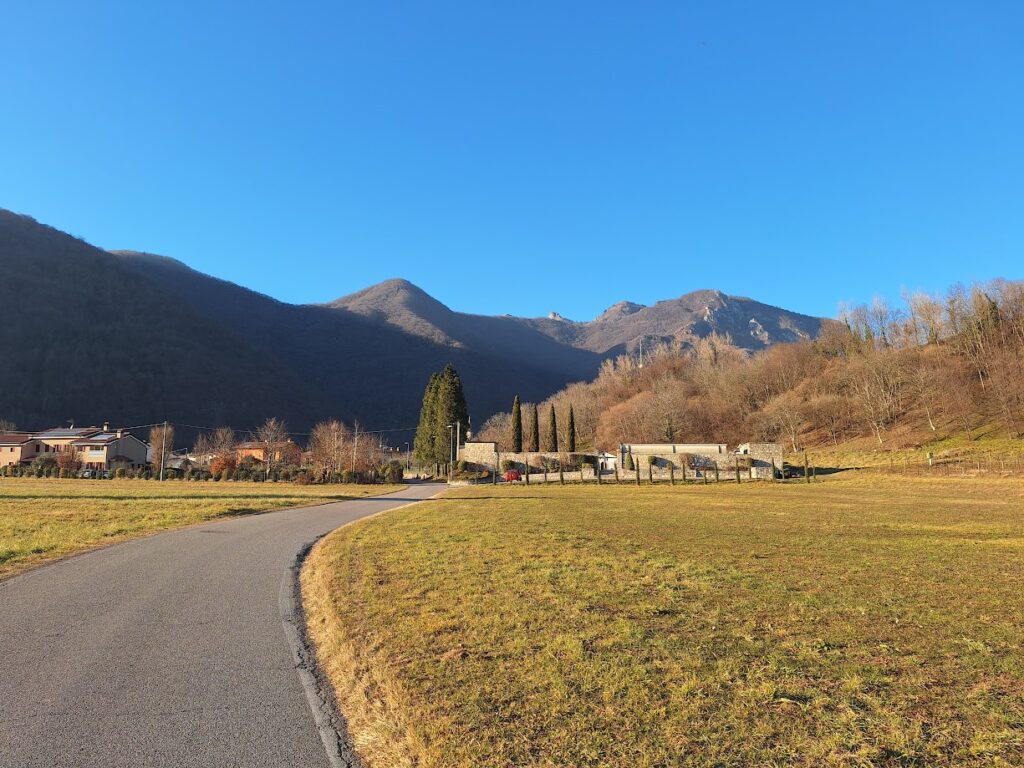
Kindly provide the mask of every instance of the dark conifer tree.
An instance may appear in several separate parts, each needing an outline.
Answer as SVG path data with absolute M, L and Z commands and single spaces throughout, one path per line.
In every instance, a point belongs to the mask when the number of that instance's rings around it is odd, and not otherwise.
M 435 414 L 435 444 L 439 448 L 437 461 L 450 462 L 452 453 L 458 452 L 455 446 L 456 432 L 460 432 L 460 443 L 469 427 L 469 417 L 461 380 L 456 370 L 449 363 L 439 375 L 439 381 Z M 456 429 L 456 423 L 461 424 L 461 429 Z
M 414 450 L 417 460 L 423 464 L 431 464 L 440 461 L 436 444 L 437 430 L 436 420 L 437 414 L 437 398 L 440 382 L 440 376 L 435 372 L 430 378 L 424 392 L 421 408 L 421 412 L 414 441 Z
M 576 444 L 576 431 L 574 413 L 572 405 L 570 405 L 568 414 L 567 435 L 567 448 L 569 453 L 575 453 L 577 449 Z
M 532 452 L 540 452 L 539 421 L 537 403 L 533 403 L 531 409 L 531 416 L 530 433 L 528 450 Z
M 511 418 L 512 422 L 511 427 L 512 431 L 511 450 L 516 453 L 522 452 L 523 448 L 523 430 L 521 408 L 521 403 L 519 395 L 515 395 L 513 404 Z
M 550 407 L 549 417 L 548 434 L 547 450 L 551 452 L 559 452 L 559 446 L 556 415 L 553 403 Z
M 455 449 L 454 444 L 457 423 L 461 424 L 462 438 L 469 426 L 469 418 L 460 377 L 452 366 L 448 364 L 442 372 L 433 374 L 425 390 L 414 445 L 416 457 L 421 463 L 448 463 Z

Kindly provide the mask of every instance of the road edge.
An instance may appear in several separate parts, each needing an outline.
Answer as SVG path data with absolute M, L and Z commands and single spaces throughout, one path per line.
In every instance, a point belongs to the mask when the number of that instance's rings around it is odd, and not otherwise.
M 292 652 L 295 668 L 303 688 L 331 768 L 365 768 L 355 749 L 348 727 L 348 722 L 340 710 L 333 687 L 321 668 L 315 649 L 308 636 L 305 610 L 302 604 L 301 573 L 308 555 L 320 540 L 340 529 L 358 522 L 436 499 L 449 489 L 443 488 L 433 495 L 349 521 L 306 543 L 296 554 L 283 576 L 279 593 L 279 612 L 285 634 Z
M 362 763 L 355 751 L 346 721 L 337 704 L 332 687 L 322 671 L 307 633 L 305 612 L 302 605 L 300 579 L 302 567 L 308 555 L 321 536 L 305 544 L 294 557 L 282 580 L 279 596 L 279 609 L 283 628 L 291 650 L 296 672 L 302 685 L 331 768 L 363 768 Z

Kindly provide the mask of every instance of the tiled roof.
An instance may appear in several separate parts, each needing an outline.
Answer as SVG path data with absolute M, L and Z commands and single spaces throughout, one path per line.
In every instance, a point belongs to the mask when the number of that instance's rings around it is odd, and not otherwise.
M 102 431 L 97 427 L 89 427 L 87 428 L 55 428 L 34 434 L 34 437 L 38 439 L 52 439 L 83 438 Z
M 6 434 L 0 434 L 0 444 L 10 445 L 15 444 L 21 444 L 29 441 L 33 439 L 31 435 L 22 433 L 23 434 L 15 433 L 10 433 Z

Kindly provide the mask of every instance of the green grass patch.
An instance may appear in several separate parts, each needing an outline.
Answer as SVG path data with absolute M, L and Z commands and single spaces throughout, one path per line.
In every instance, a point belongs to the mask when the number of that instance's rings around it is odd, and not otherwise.
M 283 483 L 205 482 L 118 480 L 101 481 L 22 478 L 0 478 L 0 577 L 5 577 L 31 566 L 89 548 L 153 532 L 224 517 L 388 492 L 397 488 L 380 486 L 296 485 Z
M 535 766 L 1024 765 L 1024 482 L 1009 479 L 901 478 L 864 474 L 816 483 L 701 486 L 471 488 L 339 529 L 316 547 L 302 575 L 310 632 L 369 766 Z

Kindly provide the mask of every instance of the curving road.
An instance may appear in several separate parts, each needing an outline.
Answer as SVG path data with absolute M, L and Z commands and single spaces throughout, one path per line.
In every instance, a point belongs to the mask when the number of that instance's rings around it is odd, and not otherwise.
M 206 524 L 112 546 L 34 570 L 0 584 L 0 768 L 75 766 L 218 766 L 329 766 L 328 756 L 307 697 L 293 651 L 281 616 L 291 594 L 289 569 L 298 553 L 317 537 L 349 521 L 433 496 L 444 486 L 413 484 L 397 494 L 269 513 Z

